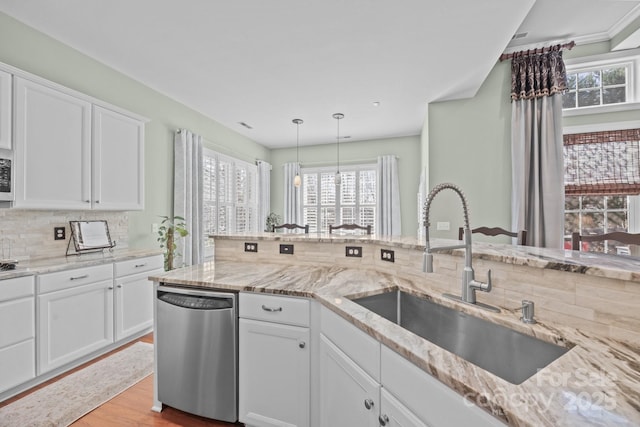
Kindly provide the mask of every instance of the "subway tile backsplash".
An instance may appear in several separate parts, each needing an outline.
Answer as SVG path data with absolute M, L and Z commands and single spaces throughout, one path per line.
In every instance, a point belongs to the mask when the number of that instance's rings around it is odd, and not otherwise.
M 5 209 L 0 209 L 0 238 L 4 244 L 4 254 L 0 253 L 0 257 L 22 260 L 64 256 L 70 236 L 69 221 L 84 220 L 107 220 L 111 237 L 116 242 L 117 248 L 128 248 L 128 212 L 92 211 L 60 211 Z M 54 240 L 54 227 L 65 227 L 66 240 Z M 10 242 L 11 253 L 7 250 Z

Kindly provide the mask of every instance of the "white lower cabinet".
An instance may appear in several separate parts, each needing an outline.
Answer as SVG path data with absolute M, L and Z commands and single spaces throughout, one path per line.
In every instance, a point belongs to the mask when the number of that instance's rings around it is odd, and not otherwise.
M 384 388 L 381 389 L 380 406 L 379 425 L 385 427 L 431 427 L 424 423 L 404 405 Z
M 163 273 L 163 259 L 162 255 L 152 257 L 123 261 L 115 263 L 114 273 L 115 277 L 114 312 L 115 322 L 115 340 L 119 341 L 153 326 L 153 284 L 147 279 L 151 275 Z
M 34 378 L 36 373 L 35 364 L 35 312 L 34 279 L 33 276 L 1 280 L 0 284 L 0 393 L 19 384 Z
M 248 426 L 263 427 L 279 426 L 284 427 L 305 427 L 310 425 L 309 405 L 310 401 L 310 362 L 309 301 L 305 299 L 276 296 L 241 293 L 239 299 L 239 420 Z
M 347 426 L 378 426 L 378 413 L 380 385 L 338 348 L 326 336 L 320 335 L 320 427 Z
M 38 311 L 39 315 L 38 340 L 38 373 L 41 374 L 73 361 L 113 343 L 113 266 L 109 264 L 104 265 L 41 275 L 39 279 Z

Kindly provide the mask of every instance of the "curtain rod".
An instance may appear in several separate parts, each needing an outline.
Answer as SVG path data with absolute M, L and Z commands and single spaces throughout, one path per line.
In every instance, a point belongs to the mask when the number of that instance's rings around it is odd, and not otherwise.
M 551 51 L 552 49 L 557 47 L 559 51 L 565 49 L 571 50 L 575 46 L 575 42 L 571 40 L 571 42 L 563 44 L 559 44 L 535 49 L 530 49 L 517 52 L 509 53 L 503 53 L 498 60 L 502 61 L 516 57 L 522 56 L 526 56 L 532 54 L 539 54 Z

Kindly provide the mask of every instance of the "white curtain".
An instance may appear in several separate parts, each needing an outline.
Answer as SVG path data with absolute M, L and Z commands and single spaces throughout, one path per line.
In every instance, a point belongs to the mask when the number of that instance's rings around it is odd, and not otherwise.
M 377 212 L 378 210 L 376 229 L 376 234 L 381 235 L 401 235 L 401 220 L 400 197 L 398 174 L 398 164 L 397 157 L 392 155 L 378 156 L 377 169 L 378 188 L 377 191 Z
M 186 266 L 202 263 L 204 255 L 203 244 L 203 204 L 202 137 L 184 129 L 176 132 L 174 139 L 174 216 L 184 217 L 189 234 L 184 238 L 178 238 L 176 242 L 178 246 L 177 250 L 181 257 L 174 263 L 174 267 Z
M 258 160 L 257 162 L 258 184 L 257 182 L 258 190 L 258 231 L 266 230 L 266 220 L 270 212 L 270 184 L 271 164 L 262 160 Z
M 289 223 L 303 225 L 302 214 L 301 191 L 301 187 L 296 188 L 293 184 L 296 174 L 300 173 L 299 163 L 293 162 L 284 164 L 284 223 Z
M 512 101 L 512 230 L 527 230 L 528 245 L 540 247 L 562 248 L 564 228 L 564 181 L 562 123 L 562 98 L 561 94 L 537 98 Z

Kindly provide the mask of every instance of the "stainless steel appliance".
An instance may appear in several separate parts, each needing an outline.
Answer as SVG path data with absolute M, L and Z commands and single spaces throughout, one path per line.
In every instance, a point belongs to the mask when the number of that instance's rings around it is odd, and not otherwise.
M 156 376 L 158 387 L 158 399 L 164 404 L 192 414 L 229 422 L 237 422 L 237 294 L 193 289 L 179 288 L 161 285 L 157 291 L 157 324 L 156 337 L 158 370 Z
M 0 201 L 13 201 L 14 199 L 13 195 L 12 176 L 12 163 L 11 159 L 7 158 L 0 158 Z

